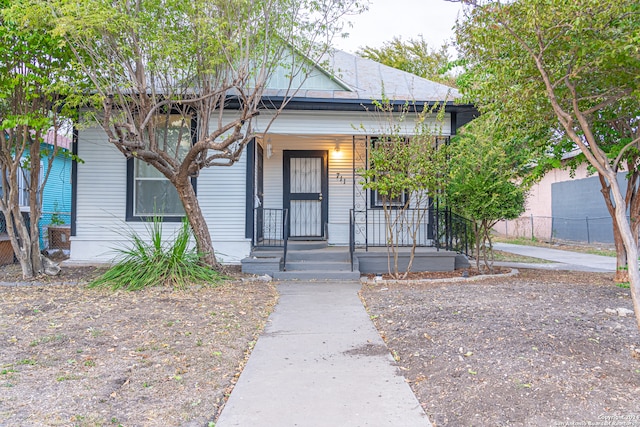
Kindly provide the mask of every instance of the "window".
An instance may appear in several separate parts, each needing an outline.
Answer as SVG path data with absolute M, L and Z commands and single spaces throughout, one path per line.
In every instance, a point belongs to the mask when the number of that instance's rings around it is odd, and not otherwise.
M 381 208 L 385 206 L 398 207 L 403 207 L 405 204 L 408 196 L 406 191 L 397 197 L 390 198 L 380 195 L 377 190 L 372 190 L 372 207 Z
M 30 169 L 27 160 L 23 159 L 21 161 L 23 166 L 19 167 L 17 174 L 18 196 L 18 203 L 22 210 L 29 209 L 30 199 L 30 180 L 31 182 Z M 38 186 L 38 190 L 42 188 L 43 180 L 43 173 L 40 173 Z M 3 193 L 2 184 L 0 181 L 0 197 Z M 40 162 L 40 170 L 43 171 L 43 162 Z M 40 204 L 42 201 L 40 198 Z
M 127 221 L 144 220 L 155 215 L 162 216 L 164 221 L 180 221 L 185 214 L 184 210 L 176 189 L 171 182 L 154 167 L 139 159 L 129 159 L 127 167 Z M 159 149 L 173 157 L 177 155 L 179 159 L 183 159 L 191 147 L 195 132 L 194 119 L 177 114 L 158 116 L 154 122 L 155 136 Z M 195 187 L 195 177 L 191 182 Z
M 18 187 L 19 192 L 18 196 L 19 204 L 22 207 L 28 208 L 30 204 L 30 192 L 31 172 L 26 161 L 25 161 L 19 171 L 17 175 Z M 38 189 L 42 188 L 43 180 L 43 169 L 44 167 L 43 162 L 40 162 L 40 172 L 39 178 Z M 40 204 L 42 201 L 40 198 Z
M 384 155 L 388 160 L 392 160 L 395 151 L 399 149 L 402 150 L 406 145 L 409 139 L 403 138 L 393 141 L 387 138 L 383 139 L 379 137 L 373 137 L 371 140 L 371 145 L 373 149 L 384 149 L 385 154 Z M 371 208 L 381 208 L 385 206 L 398 207 L 403 207 L 407 201 L 408 195 L 407 191 L 402 192 L 399 196 L 391 198 L 382 195 L 376 190 L 371 190 Z M 382 171 L 381 173 L 378 175 L 382 175 Z
M 411 172 L 412 166 L 408 163 L 413 156 L 417 155 L 410 145 L 412 137 L 371 137 L 371 144 L 372 150 L 378 150 L 378 157 L 379 161 L 377 166 L 384 170 L 388 170 L 387 175 L 406 176 L 416 171 Z M 370 197 L 371 203 L 371 208 L 394 207 L 404 207 L 407 202 L 411 202 L 410 198 L 409 190 L 405 189 L 398 196 L 391 198 L 382 195 L 376 190 L 371 190 Z M 449 136 L 434 136 L 427 139 L 422 138 L 417 141 L 421 143 L 428 143 L 436 149 L 442 145 L 448 145 L 449 141 Z M 384 172 L 381 171 L 376 174 L 380 177 L 385 176 Z M 371 160 L 370 167 L 373 167 L 374 160 Z M 417 148 L 415 144 L 413 148 Z

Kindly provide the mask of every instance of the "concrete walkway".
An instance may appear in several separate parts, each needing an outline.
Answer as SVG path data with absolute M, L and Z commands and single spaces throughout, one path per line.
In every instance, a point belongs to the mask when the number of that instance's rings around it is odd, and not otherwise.
M 522 263 L 496 262 L 496 265 L 542 269 L 559 270 L 569 270 L 593 272 L 615 272 L 616 268 L 616 257 L 611 257 L 580 253 L 542 247 L 528 246 L 519 245 L 504 243 L 493 243 L 493 249 L 515 254 L 544 259 L 553 262 L 548 264 L 538 263 Z
M 376 426 L 431 427 L 430 422 L 396 366 L 388 350 L 368 316 L 357 294 L 361 284 L 355 282 L 285 282 L 278 285 L 280 299 L 255 347 L 243 372 L 217 422 L 215 427 L 246 426 L 301 426 L 305 427 Z

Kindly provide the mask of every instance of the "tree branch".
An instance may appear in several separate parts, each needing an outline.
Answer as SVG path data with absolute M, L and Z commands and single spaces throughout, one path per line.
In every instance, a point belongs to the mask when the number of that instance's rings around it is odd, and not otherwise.
M 627 89 L 616 95 L 612 95 L 608 97 L 603 101 L 599 103 L 584 111 L 584 115 L 590 115 L 608 106 L 613 104 L 623 98 L 630 95 L 633 91 L 631 89 Z
M 147 114 L 140 126 L 144 129 L 155 114 L 158 109 L 167 105 L 176 104 L 191 104 L 200 102 L 226 92 L 234 86 L 231 85 L 199 97 L 197 98 L 168 99 L 166 99 L 153 105 L 153 106 Z
M 616 157 L 613 163 L 614 170 L 618 171 L 618 165 L 621 161 L 626 151 L 634 145 L 640 142 L 640 137 L 634 139 L 623 147 L 620 151 L 618 155 Z

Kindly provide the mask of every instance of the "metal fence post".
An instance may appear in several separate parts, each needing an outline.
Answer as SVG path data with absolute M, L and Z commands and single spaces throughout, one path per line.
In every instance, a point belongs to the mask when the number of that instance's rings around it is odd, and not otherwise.
M 587 241 L 589 245 L 590 243 L 590 236 L 589 223 L 589 219 L 587 215 L 585 219 L 586 220 L 587 236 Z
M 531 240 L 533 241 L 535 239 L 534 230 L 534 219 L 533 214 L 530 215 L 531 227 Z

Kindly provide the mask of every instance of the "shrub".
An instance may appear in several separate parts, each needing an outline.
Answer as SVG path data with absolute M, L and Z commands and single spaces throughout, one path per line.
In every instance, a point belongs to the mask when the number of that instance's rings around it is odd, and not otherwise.
M 132 249 L 116 249 L 119 253 L 116 264 L 99 277 L 89 283 L 89 287 L 109 287 L 114 290 L 123 289 L 133 291 L 152 286 L 171 286 L 182 290 L 192 284 L 205 284 L 211 286 L 216 286 L 227 279 L 223 274 L 199 262 L 200 255 L 195 248 L 190 248 L 189 243 L 193 234 L 187 219 L 183 220 L 182 225 L 170 243 L 164 243 L 162 237 L 162 219 L 154 216 L 152 224 L 147 226 L 150 237 L 150 243 L 141 238 L 138 234 L 132 231 L 129 236 L 133 244 Z

